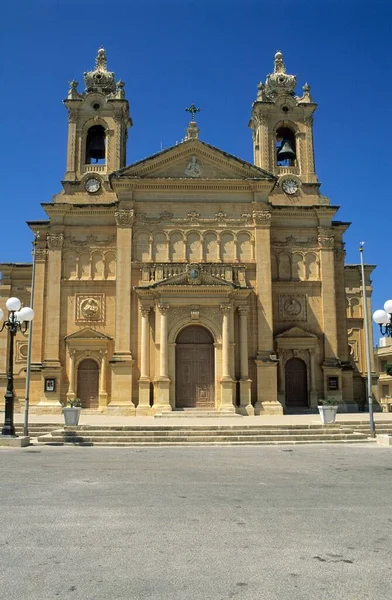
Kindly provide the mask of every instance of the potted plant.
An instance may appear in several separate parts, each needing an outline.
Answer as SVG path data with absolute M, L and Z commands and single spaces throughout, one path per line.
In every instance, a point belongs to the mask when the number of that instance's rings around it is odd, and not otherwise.
M 319 401 L 318 408 L 321 418 L 322 423 L 325 424 L 334 423 L 336 419 L 336 416 L 338 408 L 338 403 L 334 397 L 327 397 L 327 398 Z
M 64 417 L 65 425 L 70 426 L 77 426 L 79 421 L 82 404 L 81 400 L 78 398 L 73 398 L 68 400 L 66 404 L 63 408 L 63 413 Z

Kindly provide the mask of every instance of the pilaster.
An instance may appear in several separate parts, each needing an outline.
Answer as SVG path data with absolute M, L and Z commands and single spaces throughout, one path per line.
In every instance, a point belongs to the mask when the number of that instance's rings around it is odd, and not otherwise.
M 131 279 L 132 244 L 132 228 L 134 221 L 134 211 L 129 203 L 121 202 L 115 213 L 117 229 L 117 261 L 116 284 L 116 296 L 115 349 L 110 363 L 112 374 L 112 383 L 111 400 L 107 410 L 120 414 L 135 414 L 135 407 L 132 401 L 132 373 L 134 361 L 132 357 L 131 346 L 131 304 L 132 300 Z
M 240 400 L 239 413 L 246 415 L 254 415 L 254 409 L 251 402 L 251 385 L 252 381 L 249 378 L 248 355 L 248 318 L 247 318 L 249 310 L 248 306 L 242 306 L 238 308 L 239 314 L 239 322 L 240 364 Z
M 39 409 L 44 409 L 46 413 L 50 413 L 57 414 L 61 412 L 62 408 L 60 401 L 61 391 L 62 368 L 59 357 L 61 305 L 61 284 L 62 262 L 62 251 L 64 236 L 62 232 L 53 232 L 47 234 L 47 253 L 48 261 L 46 299 L 44 319 L 44 358 L 42 366 L 42 373 L 43 379 L 42 384 L 40 401 L 38 405 Z M 45 378 L 53 378 L 55 381 L 55 391 L 46 392 L 44 384 Z M 39 332 L 39 327 L 38 323 L 34 323 L 34 330 Z M 42 273 L 42 269 L 36 270 L 37 276 Z M 36 293 L 42 292 L 42 283 L 40 283 L 41 290 Z M 42 261 L 38 261 L 37 265 Z

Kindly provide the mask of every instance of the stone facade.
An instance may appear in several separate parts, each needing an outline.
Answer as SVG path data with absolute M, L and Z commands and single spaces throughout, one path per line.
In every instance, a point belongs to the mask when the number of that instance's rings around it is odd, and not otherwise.
M 386 337 L 382 337 L 379 342 L 379 346 L 374 350 L 375 367 L 378 374 L 379 372 L 378 389 L 378 397 L 381 408 L 384 412 L 392 412 L 392 374 L 389 366 L 392 365 L 392 338 Z
M 113 73 L 107 70 L 105 51 L 100 49 L 94 69 L 85 74 L 86 90 L 81 94 L 73 80 L 65 104 L 69 115 L 67 163 L 62 190 L 51 202 L 43 204 L 48 220 L 29 222 L 31 230 L 40 234 L 35 248 L 36 268 L 32 349 L 31 410 L 57 413 L 65 401 L 78 395 L 87 409 L 133 415 L 148 415 L 180 408 L 206 408 L 249 415 L 281 413 L 286 409 L 315 407 L 319 399 L 331 394 L 349 410 L 365 404 L 365 359 L 359 266 L 345 265 L 343 235 L 349 224 L 334 219 L 338 209 L 322 194 L 315 170 L 312 127 L 315 108 L 307 83 L 301 96 L 295 96 L 295 77 L 286 73 L 281 52 L 275 55 L 274 70 L 261 85 L 252 107 L 250 125 L 253 134 L 254 164 L 247 163 L 200 140 L 194 114 L 182 143 L 126 167 L 126 142 L 131 120 L 123 82 L 115 82 Z M 30 304 L 31 264 L 2 264 L 1 298 L 17 295 Z M 23 404 L 27 339 L 19 333 L 15 359 L 17 396 Z M 7 341 L 4 333 L 0 335 L 0 383 L 4 388 Z M 45 386 L 46 379 L 55 379 L 54 390 Z M 366 268 L 369 299 L 371 266 Z

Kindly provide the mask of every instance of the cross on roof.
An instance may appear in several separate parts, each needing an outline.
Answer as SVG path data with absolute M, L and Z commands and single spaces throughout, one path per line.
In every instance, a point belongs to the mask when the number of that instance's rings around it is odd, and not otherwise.
M 195 116 L 194 118 L 195 113 L 200 112 L 200 108 L 197 108 L 194 103 L 190 107 L 186 108 L 185 107 L 185 111 L 191 113 L 192 116 L 191 121 L 195 122 Z

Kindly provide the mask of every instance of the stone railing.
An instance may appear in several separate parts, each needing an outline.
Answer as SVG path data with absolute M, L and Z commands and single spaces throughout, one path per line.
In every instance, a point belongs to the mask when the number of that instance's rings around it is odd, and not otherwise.
M 84 166 L 84 172 L 86 173 L 90 172 L 101 173 L 105 173 L 106 171 L 106 164 L 87 164 L 85 165 Z

